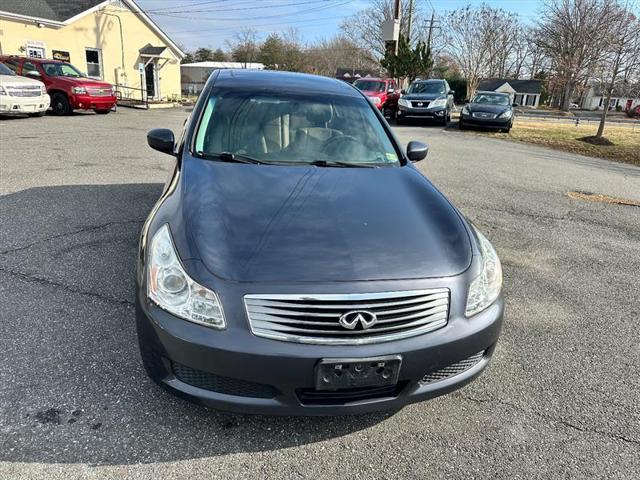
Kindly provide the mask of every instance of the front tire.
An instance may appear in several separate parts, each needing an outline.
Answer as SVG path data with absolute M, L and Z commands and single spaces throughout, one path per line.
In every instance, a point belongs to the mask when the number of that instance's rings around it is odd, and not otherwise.
M 72 111 L 70 104 L 67 97 L 64 93 L 56 93 L 52 96 L 51 103 L 52 110 L 54 114 L 60 116 L 65 115 L 69 115 Z

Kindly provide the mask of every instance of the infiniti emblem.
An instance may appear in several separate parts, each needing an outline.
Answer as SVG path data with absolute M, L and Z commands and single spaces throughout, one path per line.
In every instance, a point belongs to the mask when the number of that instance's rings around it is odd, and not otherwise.
M 364 310 L 356 310 L 354 311 L 350 311 L 342 315 L 339 320 L 340 325 L 346 329 L 353 330 L 357 328 L 359 323 L 362 330 L 370 329 L 377 321 L 377 316 L 372 312 Z

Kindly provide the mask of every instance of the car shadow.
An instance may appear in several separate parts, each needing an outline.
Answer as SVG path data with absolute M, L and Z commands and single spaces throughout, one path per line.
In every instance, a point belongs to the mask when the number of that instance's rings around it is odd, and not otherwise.
M 387 413 L 348 417 L 301 417 L 293 418 L 237 415 L 218 412 L 180 399 L 159 388 L 148 379 L 141 364 L 134 324 L 134 272 L 140 227 L 163 189 L 161 184 L 130 184 L 126 185 L 85 185 L 32 188 L 0 197 L 0 247 L 0 311 L 8 313 L 0 340 L 0 430 L 0 462 L 75 463 L 110 465 L 176 461 L 242 452 L 268 451 L 335 438 L 375 425 L 393 414 Z

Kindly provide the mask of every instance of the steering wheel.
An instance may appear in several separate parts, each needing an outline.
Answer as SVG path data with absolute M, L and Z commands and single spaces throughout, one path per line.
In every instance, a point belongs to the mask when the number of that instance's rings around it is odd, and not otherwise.
M 335 152 L 338 147 L 343 143 L 352 143 L 360 146 L 361 144 L 356 138 L 350 135 L 340 135 L 331 137 L 324 142 L 320 150 L 324 153 L 330 153 Z

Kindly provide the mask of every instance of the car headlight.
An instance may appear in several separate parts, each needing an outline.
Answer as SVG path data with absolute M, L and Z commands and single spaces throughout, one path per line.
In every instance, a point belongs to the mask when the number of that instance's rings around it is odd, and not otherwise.
M 464 115 L 470 115 L 470 112 L 467 106 L 464 106 L 462 109 L 461 114 Z
M 447 103 L 447 99 L 445 98 L 439 98 L 430 103 L 429 108 L 439 108 L 446 107 Z
M 511 110 L 507 110 L 503 112 L 497 117 L 500 118 L 508 119 L 512 117 L 512 112 Z
M 4 87 L 0 86 L 0 95 L 7 95 L 7 92 Z
M 86 89 L 83 87 L 72 87 L 72 92 L 75 94 L 86 94 Z
M 398 100 L 398 104 L 399 106 L 410 107 L 410 102 L 407 100 L 403 98 L 401 98 Z
M 47 92 L 46 88 L 43 84 L 41 87 L 41 95 L 45 95 Z
M 147 271 L 147 294 L 150 299 L 161 308 L 179 317 L 192 322 L 218 329 L 224 329 L 226 325 L 221 305 L 217 296 L 214 292 L 199 284 L 189 277 L 182 266 L 172 241 L 168 225 L 164 225 L 154 235 L 149 248 Z
M 370 99 L 373 103 L 375 105 L 379 105 L 381 103 L 381 99 L 378 97 L 370 97 Z
M 469 317 L 478 313 L 490 306 L 499 296 L 502 286 L 502 274 L 501 263 L 495 250 L 487 238 L 474 227 L 474 229 L 479 240 L 479 245 L 481 254 L 482 270 L 480 274 L 470 284 L 465 312 L 465 316 Z

